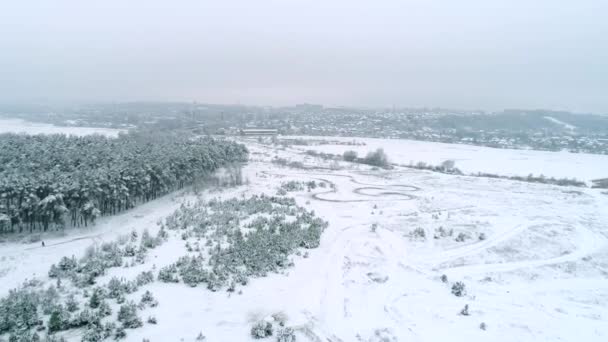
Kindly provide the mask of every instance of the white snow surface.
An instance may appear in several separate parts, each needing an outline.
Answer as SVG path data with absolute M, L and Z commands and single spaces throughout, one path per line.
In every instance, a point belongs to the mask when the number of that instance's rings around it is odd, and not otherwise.
M 287 325 L 296 328 L 298 341 L 332 342 L 369 341 L 608 341 L 608 210 L 608 197 L 595 189 L 581 189 L 494 179 L 447 175 L 403 168 L 387 171 L 346 163 L 338 170 L 329 170 L 329 162 L 307 156 L 291 148 L 279 150 L 247 140 L 252 159 L 243 172 L 249 185 L 222 191 L 202 194 L 204 198 L 238 196 L 264 193 L 275 194 L 282 181 L 294 180 L 334 183 L 335 190 L 329 187 L 290 193 L 298 202 L 329 222 L 319 248 L 309 250 L 309 258 L 294 257 L 295 266 L 280 274 L 254 279 L 246 286 L 238 288 L 244 293 L 211 292 L 203 286 L 192 288 L 182 284 L 153 283 L 139 291 L 150 290 L 161 304 L 140 314 L 144 318 L 151 314 L 157 317 L 159 324 L 128 331 L 127 341 L 193 341 L 201 330 L 209 341 L 255 341 L 248 334 L 253 321 L 278 312 L 288 315 Z M 0 296 L 27 278 L 37 277 L 47 281 L 46 270 L 63 255 L 81 255 L 89 244 L 113 240 L 117 235 L 147 228 L 154 234 L 157 221 L 172 212 L 182 203 L 194 200 L 195 195 L 179 193 L 166 196 L 119 215 L 101 220 L 95 227 L 68 231 L 64 237 L 42 236 L 47 245 L 11 243 L 0 243 Z M 153 264 L 158 268 L 171 263 L 185 253 L 183 241 L 173 235 L 167 243 L 151 251 L 146 265 L 111 270 L 101 283 L 116 275 L 130 279 Z M 316 169 L 298 169 L 279 167 L 269 162 L 275 156 L 303 163 Z M 455 280 L 466 283 L 467 294 L 461 298 L 451 295 L 450 286 Z M 404 143 L 396 142 L 383 145 L 391 157 Z M 453 236 L 433 238 L 440 227 L 453 230 Z M 425 231 L 426 239 L 413 237 L 411 232 L 420 227 Z M 458 315 L 465 304 L 469 305 L 470 316 Z M 456 145 L 458 153 L 479 148 Z M 470 237 L 463 242 L 454 241 L 459 232 Z M 475 156 L 477 152 L 471 152 L 473 165 L 484 165 Z M 538 154 L 530 153 L 527 160 L 535 165 Z M 79 334 L 66 335 L 69 341 L 79 341 Z M 447 285 L 439 279 L 443 273 L 448 277 Z M 486 331 L 478 328 L 483 321 L 487 326 Z M 569 154 L 554 154 L 556 160 Z
M 371 151 L 381 148 L 387 153 L 390 162 L 404 164 L 423 162 L 428 164 L 437 165 L 446 160 L 454 160 L 457 168 L 466 173 L 475 173 L 480 172 L 511 176 L 526 176 L 531 173 L 537 176 L 542 174 L 548 177 L 563 178 L 574 178 L 585 181 L 608 177 L 608 155 L 604 155 L 581 153 L 572 153 L 565 151 L 556 152 L 532 150 L 501 149 L 479 146 L 398 139 L 352 138 L 342 137 L 296 137 L 306 139 L 351 142 L 363 142 L 366 146 L 353 146 L 334 144 L 303 146 L 292 146 L 299 150 L 313 150 L 327 153 L 340 154 L 348 150 L 356 151 L 361 158 Z M 284 138 L 297 138 L 288 136 Z
M 98 134 L 104 135 L 110 137 L 116 137 L 120 132 L 126 130 L 107 128 L 85 127 L 56 126 L 51 124 L 43 123 L 31 122 L 20 119 L 0 119 L 0 133 L 16 133 L 39 134 L 61 134 L 83 136 L 85 135 Z

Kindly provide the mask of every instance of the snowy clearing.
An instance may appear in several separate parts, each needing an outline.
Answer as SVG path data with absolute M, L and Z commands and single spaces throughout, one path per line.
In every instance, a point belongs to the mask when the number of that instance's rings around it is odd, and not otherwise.
M 55 126 L 51 124 L 30 122 L 20 119 L 0 119 L 0 133 L 15 133 L 38 134 L 61 134 L 83 136 L 93 134 L 99 134 L 111 137 L 116 137 L 121 132 L 125 132 L 125 130 L 108 128 L 84 127 Z
M 330 137 L 283 137 L 316 140 L 365 143 L 365 145 L 353 146 L 338 144 L 325 144 L 305 146 L 292 146 L 301 151 L 310 150 L 341 155 L 344 151 L 351 150 L 358 152 L 359 156 L 365 156 L 368 152 L 383 148 L 392 163 L 405 164 L 423 162 L 437 166 L 446 160 L 454 160 L 457 167 L 465 173 L 475 173 L 479 172 L 510 176 L 544 175 L 548 177 L 563 178 L 575 178 L 588 182 L 593 179 L 608 177 L 608 155 L 578 153 L 529 150 L 498 149 L 494 148 L 469 145 L 407 140 L 362 138 Z
M 257 194 L 275 195 L 284 182 L 292 181 L 324 183 L 324 187 L 288 192 L 302 206 L 329 222 L 318 248 L 309 250 L 309 257 L 293 257 L 294 266 L 281 273 L 254 279 L 240 288 L 241 294 L 156 281 L 144 288 L 152 292 L 159 303 L 158 308 L 146 308 L 141 317 L 153 314 L 159 323 L 128 331 L 126 341 L 193 341 L 201 331 L 208 341 L 255 341 L 250 335 L 251 325 L 260 319 L 279 313 L 286 317 L 286 325 L 294 328 L 298 341 L 348 342 L 411 341 L 605 341 L 608 337 L 608 213 L 608 197 L 593 189 L 581 189 L 494 179 L 448 175 L 412 169 L 376 170 L 364 165 L 340 163 L 339 167 L 291 148 L 278 149 L 246 139 L 251 155 L 243 175 L 250 184 L 226 190 L 204 192 L 203 198 L 229 198 Z M 103 219 L 93 228 L 69 231 L 63 237 L 43 236 L 47 246 L 43 248 L 38 244 L 0 243 L 0 294 L 4 294 L 27 278 L 36 277 L 51 282 L 46 275 L 47 269 L 63 255 L 81 255 L 89 244 L 112 240 L 132 230 L 157 232 L 156 222 L 170 214 L 183 203 L 191 202 L 197 197 L 191 194 L 174 194 L 150 202 L 120 215 Z M 112 269 L 103 278 L 106 282 L 113 276 L 123 276 L 129 279 L 141 271 L 170 264 L 185 252 L 184 241 L 174 236 L 164 244 L 150 251 L 146 263 L 133 267 Z M 442 148 L 428 162 L 439 163 L 449 151 L 459 167 L 466 168 L 467 162 L 454 157 L 460 153 L 493 156 L 483 148 L 455 145 L 458 149 Z M 403 142 L 366 140 L 361 152 L 383 146 L 391 158 L 408 157 Z M 533 172 L 523 164 L 540 165 L 545 161 L 530 160 L 543 152 L 517 151 L 530 154 L 512 170 L 516 174 Z M 305 168 L 280 167 L 270 161 L 275 157 L 301 162 Z M 314 147 L 333 154 L 356 146 L 297 146 L 304 150 Z M 460 297 L 451 293 L 456 282 L 463 282 L 466 286 Z M 423 157 L 422 145 L 431 150 L 437 143 L 421 143 L 418 156 Z M 468 159 L 470 167 L 483 166 L 484 160 Z M 72 332 L 64 336 L 70 341 L 80 341 L 80 335 Z M 498 156 L 504 161 L 516 161 L 516 154 Z M 469 306 L 468 315 L 459 314 L 465 305 Z M 486 160 L 490 169 L 498 166 Z M 276 341 L 275 336 L 261 341 Z

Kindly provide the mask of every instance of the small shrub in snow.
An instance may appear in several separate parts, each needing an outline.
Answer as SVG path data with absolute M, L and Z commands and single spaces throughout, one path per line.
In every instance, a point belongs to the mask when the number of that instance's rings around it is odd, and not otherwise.
M 120 340 L 126 338 L 126 334 L 127 335 L 124 327 L 120 326 L 122 327 L 118 327 L 115 332 L 114 337 L 115 340 Z
M 230 282 L 227 289 L 228 292 L 234 292 L 236 289 L 236 283 L 234 280 Z
M 155 299 L 153 295 L 150 291 L 146 291 L 142 296 L 140 303 L 143 307 L 144 306 L 156 307 L 158 304 L 157 300 Z
M 95 287 L 97 288 L 94 288 L 89 299 L 89 307 L 92 308 L 98 308 L 101 303 L 105 297 L 105 294 L 102 288 L 98 287 Z
M 287 192 L 291 192 L 300 191 L 304 190 L 304 185 L 302 182 L 294 181 L 290 181 L 281 184 L 281 189 L 285 190 Z
M 49 333 L 51 333 L 67 329 L 69 328 L 69 313 L 60 306 L 51 313 L 47 326 Z
M 65 338 L 63 337 L 59 337 L 52 335 L 48 335 L 44 337 L 44 342 L 66 342 Z
M 251 336 L 254 338 L 258 339 L 265 338 L 273 335 L 273 328 L 271 323 L 266 321 L 260 321 L 256 323 L 255 323 L 251 329 Z
M 357 152 L 356 151 L 348 150 L 343 153 L 343 160 L 348 162 L 352 162 L 356 160 L 358 156 Z
M 157 238 L 151 236 L 148 230 L 144 229 L 141 240 L 141 246 L 147 248 L 152 249 L 159 245 L 160 244 Z
M 444 283 L 447 283 L 448 282 L 448 278 L 447 275 L 443 274 L 441 277 L 441 281 Z
M 134 302 L 129 302 L 122 305 L 119 310 L 117 317 L 118 321 L 122 323 L 122 327 L 127 328 L 137 328 L 142 326 L 142 320 L 138 317 L 137 312 L 137 308 Z
M 288 318 L 286 314 L 283 312 L 279 312 L 272 314 L 272 317 L 275 322 L 277 322 L 280 326 L 284 326 Z
M 83 327 L 89 325 L 100 325 L 100 317 L 96 315 L 88 309 L 84 309 L 74 316 L 71 320 L 69 324 L 71 328 L 76 328 Z
M 142 245 L 137 251 L 135 257 L 135 263 L 140 264 L 144 264 L 146 259 L 147 253 L 147 248 Z
M 72 294 L 70 294 L 66 300 L 66 308 L 68 311 L 69 312 L 74 312 L 78 310 L 79 308 L 79 304 L 74 295 Z
M 51 314 L 52 311 L 56 310 L 57 304 L 59 300 L 59 294 L 54 286 L 51 285 L 46 291 L 44 291 L 41 297 L 41 306 L 42 310 L 45 315 Z
M 127 281 L 123 278 L 112 277 L 106 286 L 107 288 L 107 297 L 114 299 L 118 298 L 122 295 L 132 293 L 138 289 L 135 283 Z
M 139 287 L 153 282 L 154 280 L 154 275 L 152 271 L 145 271 L 139 274 L 138 274 L 135 281 L 137 286 Z
M 157 324 L 157 320 L 155 316 L 149 316 L 147 320 L 147 323 L 152 324 Z
M 206 338 L 205 335 L 204 336 L 202 332 L 201 332 L 200 331 L 196 338 L 196 341 L 205 341 Z
M 118 304 L 122 304 L 125 303 L 126 299 L 125 295 L 124 294 L 120 294 L 116 299 L 116 301 Z
M 98 309 L 98 313 L 103 317 L 105 317 L 111 315 L 112 311 L 110 306 L 109 305 L 106 301 L 102 301 L 99 306 Z
M 466 234 L 462 232 L 460 232 L 455 239 L 455 241 L 460 242 L 464 242 L 465 240 L 469 239 L 469 236 Z
M 382 148 L 378 148 L 377 150 L 373 152 L 369 152 L 363 160 L 363 163 L 374 166 L 385 168 L 389 167 L 389 163 L 388 158 L 386 154 Z
M 415 239 L 425 239 L 426 237 L 426 233 L 424 229 L 420 227 L 419 227 L 415 229 L 410 233 L 410 237 L 414 238 Z
M 435 230 L 434 238 L 437 239 L 453 235 L 453 229 L 446 230 L 443 226 L 440 226 L 439 228 Z
M 483 233 L 480 233 L 478 237 L 480 241 L 481 240 L 485 240 L 486 238 L 486 237 L 485 233 L 481 232 Z
M 461 311 L 460 310 L 460 315 L 467 316 L 471 315 L 469 313 L 469 306 L 467 303 Z
M 452 285 L 451 292 L 456 296 L 460 297 L 465 295 L 466 293 L 466 287 L 464 283 L 459 281 Z
M 124 250 L 123 252 L 125 256 L 130 257 L 136 256 L 135 255 L 137 250 L 135 245 L 131 244 L 127 244 L 126 246 L 125 244 Z
M 481 322 L 479 328 L 480 326 L 480 329 L 485 331 L 487 328 L 487 326 L 485 322 Z
M 295 342 L 296 340 L 294 329 L 290 327 L 284 327 L 286 328 L 279 329 L 277 332 L 277 342 Z
M 138 238 L 138 234 L 136 230 L 132 230 L 131 235 L 130 237 L 132 242 L 136 242 Z
M 170 283 L 175 283 L 179 282 L 179 279 L 176 274 L 177 272 L 177 267 L 174 265 L 169 265 L 160 269 L 158 275 L 158 280 L 163 282 Z
M 81 339 L 81 342 L 100 342 L 104 340 L 106 338 L 110 336 L 108 334 L 106 337 L 106 332 L 102 326 L 94 325 L 90 325 L 85 331 Z

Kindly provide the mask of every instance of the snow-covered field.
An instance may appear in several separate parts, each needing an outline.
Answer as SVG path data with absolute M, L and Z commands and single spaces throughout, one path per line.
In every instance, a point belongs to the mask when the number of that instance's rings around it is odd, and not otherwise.
M 288 137 L 284 138 L 299 138 L 306 139 L 365 143 L 365 146 L 354 146 L 331 144 L 304 146 L 293 146 L 300 150 L 313 150 L 327 153 L 340 154 L 348 150 L 354 150 L 361 156 L 378 148 L 383 148 L 393 163 L 405 164 L 423 162 L 428 164 L 437 165 L 446 160 L 454 160 L 457 167 L 466 173 L 482 172 L 510 176 L 526 176 L 531 173 L 535 175 L 543 174 L 548 177 L 563 178 L 575 178 L 585 181 L 608 177 L 608 155 L 599 155 L 593 154 L 528 150 L 499 149 L 479 146 L 395 139 L 352 138 L 338 137 Z
M 120 129 L 85 127 L 70 127 L 56 126 L 51 124 L 30 122 L 19 119 L 0 119 L 0 133 L 16 133 L 39 134 L 62 134 L 84 136 L 82 135 L 99 134 L 114 137 L 118 136 L 119 132 L 124 131 Z
M 339 153 L 349 148 L 367 152 L 381 146 L 395 162 L 424 161 L 436 164 L 445 159 L 454 159 L 463 170 L 518 174 L 539 173 L 559 177 L 595 178 L 602 172 L 588 169 L 593 165 L 608 170 L 607 158 L 556 153 L 496 150 L 478 147 L 415 142 L 416 147 L 407 147 L 410 142 L 365 139 L 367 146 L 308 146 L 278 150 L 246 139 L 251 155 L 244 172 L 248 185 L 202 195 L 206 198 L 239 196 L 264 193 L 274 195 L 281 183 L 289 180 L 326 182 L 334 187 L 287 193 L 299 203 L 329 222 L 318 248 L 309 250 L 309 258 L 293 257 L 295 265 L 284 273 L 251 280 L 239 294 L 158 282 L 147 286 L 161 304 L 156 308 L 148 308 L 142 316 L 154 313 L 159 323 L 128 331 L 127 341 L 194 341 L 201 330 L 209 341 L 254 341 L 248 333 L 254 320 L 279 312 L 287 314 L 287 325 L 295 327 L 298 341 L 331 342 L 370 341 L 607 341 L 608 333 L 608 197 L 597 190 L 562 187 L 505 180 L 447 175 L 398 167 L 392 171 L 374 170 L 362 165 L 341 163 L 339 169 L 324 160 L 305 155 L 299 148 Z M 134 230 L 156 230 L 156 222 L 196 196 L 189 194 L 172 194 L 143 205 L 128 212 L 101 220 L 95 227 L 70 231 L 64 236 L 44 236 L 46 248 L 37 243 L 0 242 L 0 296 L 32 276 L 46 281 L 48 268 L 63 255 L 82 255 L 86 247 Z M 112 269 L 103 281 L 117 275 L 130 278 L 138 272 L 172 263 L 185 252 L 182 240 L 175 238 L 151 251 L 146 264 L 126 269 Z M 276 156 L 301 163 L 312 168 L 300 169 L 280 167 L 270 162 Z M 467 293 L 459 298 L 450 292 L 453 282 L 464 281 Z M 80 341 L 78 333 L 65 336 L 71 341 Z M 458 314 L 468 303 L 469 316 Z M 594 163 L 576 167 L 570 163 L 587 163 L 586 158 Z

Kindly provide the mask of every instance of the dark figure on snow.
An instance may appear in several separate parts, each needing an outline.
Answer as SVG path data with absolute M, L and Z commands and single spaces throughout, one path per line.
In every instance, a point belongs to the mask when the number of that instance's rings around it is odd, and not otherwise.
M 43 240 L 41 243 L 42 247 L 45 247 L 45 243 Z

